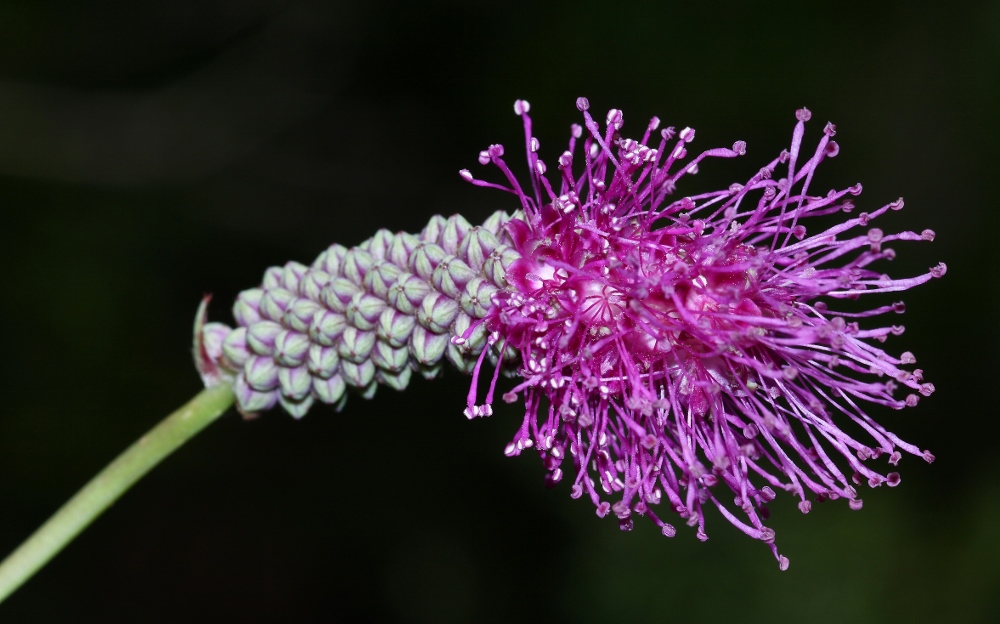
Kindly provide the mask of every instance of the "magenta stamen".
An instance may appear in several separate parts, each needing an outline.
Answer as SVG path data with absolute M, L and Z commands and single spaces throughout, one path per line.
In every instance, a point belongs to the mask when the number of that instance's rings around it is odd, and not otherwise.
M 709 500 L 741 531 L 768 544 L 783 569 L 789 564 L 773 545 L 774 534 L 752 508 L 773 499 L 773 488 L 792 492 L 808 510 L 805 488 L 821 499 L 847 498 L 854 508 L 861 504 L 847 474 L 872 486 L 900 482 L 867 467 L 873 451 L 839 429 L 832 415 L 854 422 L 872 437 L 877 453 L 903 451 L 928 456 L 877 425 L 855 405 L 854 399 L 898 407 L 917 403 L 890 396 L 897 384 L 928 395 L 934 388 L 901 367 L 914 362 L 913 355 L 889 356 L 876 344 L 903 332 L 901 326 L 859 327 L 856 321 L 902 309 L 896 305 L 846 313 L 828 310 L 827 302 L 872 293 L 906 290 L 945 273 L 943 264 L 915 277 L 892 279 L 865 267 L 896 253 L 882 246 L 891 241 L 931 240 L 934 234 L 884 233 L 868 224 L 900 201 L 851 218 L 814 235 L 803 224 L 811 217 L 852 210 L 860 184 L 818 197 L 807 193 L 821 160 L 839 152 L 829 124 L 810 158 L 800 163 L 809 111 L 799 110 L 790 148 L 741 185 L 666 202 L 681 180 L 707 161 L 743 155 L 746 144 L 707 150 L 685 162 L 694 131 L 686 127 L 672 144 L 673 128 L 665 130 L 656 150 L 645 145 L 660 121 L 648 123 L 639 142 L 624 137 L 621 111 L 611 110 L 604 134 L 580 99 L 584 122 L 583 163 L 575 162 L 576 129 L 558 163 L 561 195 L 556 196 L 542 171 L 525 110 L 525 137 L 534 188 L 549 193 L 549 206 L 533 206 L 522 197 L 525 214 L 517 228 L 517 250 L 524 256 L 509 289 L 500 292 L 485 324 L 521 353 L 524 379 L 507 396 L 522 392 L 537 447 L 555 483 L 566 447 L 576 469 L 572 496 L 588 492 L 601 517 L 612 510 L 626 529 L 633 511 L 667 527 L 652 510 L 665 499 L 706 540 L 704 505 Z M 746 520 L 741 519 L 715 495 L 719 486 L 731 489 Z M 516 194 L 523 195 L 499 157 L 493 157 Z M 618 502 L 601 501 L 594 484 L 609 494 L 621 493 Z M 837 239 L 854 228 L 865 228 L 859 235 Z

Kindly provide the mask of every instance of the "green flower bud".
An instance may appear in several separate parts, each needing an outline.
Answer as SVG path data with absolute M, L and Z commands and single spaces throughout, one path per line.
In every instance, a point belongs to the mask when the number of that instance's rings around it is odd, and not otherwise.
M 280 287 L 267 290 L 261 299 L 259 310 L 263 318 L 277 322 L 281 321 L 285 311 L 296 296 L 290 291 Z
M 366 360 L 373 349 L 376 339 L 375 333 L 371 331 L 364 331 L 352 326 L 346 327 L 338 345 L 338 353 L 343 360 L 359 364 Z
M 335 244 L 320 254 L 320 255 L 313 264 L 313 268 L 320 269 L 332 276 L 339 275 L 342 262 L 347 250 L 346 248 L 339 244 Z
M 514 261 L 521 257 L 519 253 L 510 246 L 502 244 L 491 253 L 484 264 L 483 269 L 483 275 L 499 288 L 504 288 L 508 285 L 505 276 L 508 268 Z
M 407 347 L 395 348 L 380 340 L 376 342 L 371 354 L 371 358 L 377 367 L 389 372 L 397 373 L 406 368 L 409 362 L 409 351 Z
M 323 378 L 329 378 L 338 370 L 340 359 L 335 346 L 323 346 L 315 343 L 310 346 L 307 358 L 307 366 L 309 371 L 316 376 Z
M 273 358 L 265 356 L 252 356 L 247 361 L 244 367 L 244 375 L 250 387 L 260 392 L 265 392 L 274 390 L 279 386 L 278 373 L 278 367 Z
M 269 267 L 265 272 L 262 282 L 262 288 L 266 291 L 279 288 L 283 288 L 284 278 L 284 267 Z
M 428 242 L 436 244 L 440 241 L 442 231 L 446 225 L 446 219 L 440 215 L 434 215 L 421 232 L 419 236 L 420 240 L 424 242 Z
M 475 318 L 481 318 L 485 316 L 492 305 L 491 298 L 498 290 L 495 286 L 482 277 L 476 277 L 468 283 L 459 300 L 460 305 L 463 311 L 468 315 Z
M 393 347 L 397 348 L 406 346 L 416 323 L 416 317 L 403 313 L 388 306 L 381 314 L 375 331 L 378 338 Z
M 384 300 L 388 300 L 388 291 L 395 284 L 402 273 L 403 269 L 387 261 L 380 261 L 366 274 L 363 285 L 365 290 Z
M 371 268 L 375 264 L 375 259 L 366 251 L 360 248 L 356 247 L 351 249 L 345 254 L 341 270 L 341 274 L 353 283 L 359 286 L 363 283 L 364 276 Z
M 427 366 L 431 366 L 437 363 L 441 358 L 449 341 L 449 337 L 431 331 L 420 325 L 416 325 L 410 339 L 409 350 L 414 359 L 421 364 Z
M 473 318 L 464 313 L 459 313 L 456 318 L 452 328 L 452 334 L 455 338 L 452 342 L 458 346 L 460 352 L 464 354 L 467 358 L 475 359 L 485 346 L 488 333 L 484 325 L 481 322 L 467 337 L 466 335 L 473 322 Z
M 286 309 L 280 324 L 300 332 L 307 332 L 315 315 L 323 307 L 318 303 L 302 297 L 294 299 Z
M 304 334 L 295 331 L 283 330 L 276 335 L 274 345 L 274 358 L 281 366 L 299 366 L 304 363 L 311 343 L 308 337 Z
M 363 388 L 367 386 L 374 378 L 376 368 L 374 364 L 371 360 L 365 360 L 360 363 L 345 361 L 341 361 L 341 375 L 346 383 L 354 387 Z
M 237 323 L 242 326 L 247 327 L 261 320 L 259 309 L 259 304 L 264 292 L 262 289 L 256 288 L 242 291 L 238 296 L 233 308 L 233 315 Z
M 341 375 L 334 375 L 327 378 L 318 378 L 314 377 L 312 381 L 313 391 L 317 398 L 324 403 L 330 404 L 334 404 L 341 400 L 344 395 L 346 389 L 346 385 Z
M 357 285 L 346 279 L 341 277 L 334 277 L 323 289 L 321 295 L 322 300 L 329 309 L 338 312 L 344 312 L 348 303 L 350 302 L 354 295 L 361 291 Z
M 440 334 L 446 332 L 459 312 L 459 306 L 456 300 L 440 293 L 430 293 L 423 301 L 417 312 L 417 322 L 433 332 Z
M 457 254 L 459 246 L 468 233 L 472 228 L 471 224 L 461 215 L 456 214 L 447 219 L 438 242 L 441 247 L 449 254 L 453 255 Z
M 388 302 L 396 309 L 405 314 L 414 314 L 423 300 L 432 290 L 431 286 L 424 280 L 415 275 L 408 273 L 402 273 L 395 284 L 389 289 Z
M 301 296 L 313 301 L 318 302 L 322 301 L 321 293 L 323 288 L 332 278 L 330 274 L 323 270 L 318 268 L 310 268 L 299 284 L 299 292 Z
M 424 242 L 416 248 L 410 258 L 409 269 L 415 274 L 426 281 L 430 282 L 434 269 L 449 255 L 441 247 L 433 243 Z
M 247 345 L 252 352 L 262 356 L 269 356 L 273 354 L 275 339 L 283 330 L 282 326 L 278 323 L 271 321 L 260 321 L 249 326 L 246 337 L 246 341 Z
M 481 227 L 495 236 L 499 238 L 503 226 L 512 218 L 522 218 L 523 212 L 519 210 L 512 216 L 503 211 L 497 211 L 490 215 L 484 222 Z
M 351 301 L 347 306 L 345 312 L 345 316 L 350 324 L 360 329 L 368 331 L 374 329 L 380 315 L 387 305 L 384 300 L 374 295 L 362 291 L 355 294 Z
M 263 392 L 255 390 L 249 385 L 245 376 L 241 375 L 236 378 L 234 388 L 234 392 L 241 410 L 246 414 L 251 414 L 269 409 L 273 407 L 277 400 L 279 393 L 275 391 Z
M 279 367 L 278 374 L 279 382 L 282 395 L 291 400 L 296 401 L 302 401 L 311 390 L 311 377 L 305 365 L 296 367 Z
M 378 230 L 372 237 L 358 246 L 368 252 L 376 262 L 385 259 L 395 237 L 393 233 L 388 230 L 383 228 Z
M 386 259 L 396 266 L 402 268 L 408 267 L 410 255 L 421 242 L 420 238 L 412 234 L 406 233 L 397 233 L 392 241 L 387 253 Z
M 470 374 L 475 367 L 476 363 L 476 359 L 470 359 L 464 351 L 459 347 L 449 342 L 446 347 L 445 356 L 448 361 L 458 370 L 463 373 Z
M 246 327 L 238 327 L 228 333 L 223 341 L 222 346 L 223 353 L 229 364 L 231 369 L 241 369 L 245 364 L 251 355 L 246 341 L 248 332 Z
M 314 401 L 313 397 L 310 395 L 305 396 L 302 400 L 298 401 L 293 400 L 282 394 L 278 396 L 278 401 L 286 412 L 295 418 L 302 418 L 308 411 L 311 407 Z
M 294 293 L 298 292 L 301 280 L 309 269 L 306 266 L 294 261 L 286 264 L 283 268 L 281 277 L 281 281 L 284 288 Z
M 438 291 L 445 294 L 453 299 L 458 299 L 462 294 L 467 284 L 478 275 L 462 260 L 455 256 L 448 256 L 435 269 L 432 275 L 431 284 Z
M 483 226 L 479 226 L 472 229 L 464 240 L 457 254 L 459 257 L 464 258 L 469 266 L 476 267 L 481 269 L 484 265 L 486 260 L 489 256 L 500 244 L 498 240 L 494 234 Z
M 316 313 L 309 328 L 309 335 L 312 340 L 320 345 L 329 346 L 337 343 L 347 326 L 347 322 L 346 317 L 342 314 L 324 309 Z

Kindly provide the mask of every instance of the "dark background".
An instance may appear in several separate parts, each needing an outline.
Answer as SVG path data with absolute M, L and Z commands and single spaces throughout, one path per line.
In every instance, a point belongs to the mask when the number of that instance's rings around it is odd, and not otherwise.
M 528 98 L 547 161 L 563 150 L 577 95 L 589 96 L 598 118 L 611 106 L 625 110 L 626 130 L 639 136 L 649 116 L 698 131 L 695 149 L 749 142 L 744 159 L 709 163 L 680 192 L 711 189 L 746 178 L 788 144 L 796 107 L 813 109 L 810 146 L 828 118 L 838 124 L 841 155 L 821 168 L 815 190 L 865 183 L 859 206 L 871 210 L 903 194 L 907 207 L 879 224 L 885 230 L 934 228 L 937 242 L 899 245 L 893 275 L 914 275 L 943 259 L 949 274 L 907 294 L 906 334 L 887 347 L 913 351 L 938 392 L 912 411 L 872 411 L 890 430 L 938 455 L 932 467 L 908 455 L 901 464 L 902 487 L 865 491 L 862 512 L 828 502 L 804 517 L 784 495 L 773 506 L 771 524 L 792 567 L 782 574 L 766 549 L 711 513 L 706 544 L 684 525 L 670 541 L 644 521 L 629 535 L 560 488 L 546 490 L 537 457 L 504 458 L 502 450 L 519 423 L 513 408 L 471 423 L 462 416 L 467 381 L 456 372 L 398 393 L 382 389 L 370 403 L 353 396 L 342 414 L 318 407 L 299 423 L 277 411 L 249 424 L 230 413 L 165 462 L 0 608 L 4 622 L 290 622 L 373 621 L 426 622 L 989 621 L 1000 609 L 1000 472 L 997 448 L 998 273 L 1000 124 L 1000 4 L 971 2 L 945 11 L 907 2 L 850 3 L 674 2 L 315 2 L 168 0 L 133 2 L 0 2 L 0 343 L 3 347 L 0 428 L 0 551 L 12 549 L 114 455 L 200 388 L 189 354 L 191 320 L 202 293 L 215 292 L 212 317 L 226 321 L 236 292 L 257 285 L 265 267 L 294 259 L 308 263 L 330 243 L 357 244 L 381 227 L 417 232 L 432 214 L 461 212 L 474 222 L 514 203 L 505 194 L 469 187 L 456 175 L 488 144 L 502 141 L 519 164 L 520 122 L 511 109 L 515 98 Z

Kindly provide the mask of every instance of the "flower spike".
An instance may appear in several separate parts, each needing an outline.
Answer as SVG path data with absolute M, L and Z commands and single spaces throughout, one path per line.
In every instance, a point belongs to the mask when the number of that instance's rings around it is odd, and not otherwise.
M 894 467 L 905 452 L 933 462 L 933 455 L 898 438 L 866 414 L 864 403 L 910 408 L 934 391 L 908 351 L 894 357 L 880 346 L 904 327 L 873 320 L 905 309 L 901 303 L 840 312 L 838 302 L 868 294 L 906 290 L 945 274 L 944 263 L 914 277 L 893 279 L 871 268 L 874 263 L 894 259 L 893 241 L 933 241 L 934 231 L 887 233 L 869 224 L 886 212 L 904 207 L 901 199 L 810 233 L 811 217 L 853 212 L 861 184 L 819 195 L 810 190 L 818 166 L 840 152 L 830 123 L 813 150 L 806 149 L 807 108 L 797 111 L 790 146 L 747 181 L 714 191 L 678 196 L 683 179 L 714 159 L 744 156 L 744 141 L 687 158 L 695 130 L 664 128 L 654 148 L 659 119 L 649 121 L 639 141 L 623 136 L 624 113 L 612 108 L 601 129 L 586 98 L 577 99 L 583 125 L 573 124 L 568 146 L 550 170 L 541 159 L 526 100 L 517 100 L 513 110 L 522 118 L 530 186 L 521 186 L 498 144 L 479 152 L 478 163 L 498 167 L 505 182 L 487 182 L 462 169 L 460 176 L 475 185 L 510 191 L 521 204 L 513 216 L 498 212 L 477 228 L 458 216 L 433 218 L 420 235 L 382 231 L 352 250 L 334 244 L 309 267 L 295 263 L 268 270 L 260 287 L 241 293 L 234 307 L 235 329 L 216 323 L 199 324 L 198 365 L 207 381 L 234 376 L 238 407 L 248 415 L 279 404 L 300 418 L 315 400 L 342 406 L 347 386 L 370 398 L 378 384 L 404 389 L 414 371 L 432 378 L 445 358 L 473 377 L 464 413 L 467 418 L 490 416 L 501 363 L 516 365 L 521 382 L 501 396 L 507 402 L 524 401 L 524 420 L 504 453 L 511 456 L 533 448 L 542 458 L 549 486 L 564 480 L 563 461 L 572 463 L 571 497 L 589 497 L 599 517 L 614 513 L 622 530 L 632 530 L 635 516 L 647 516 L 670 538 L 677 529 L 660 517 L 673 513 L 707 540 L 705 509 L 713 507 L 742 532 L 767 544 L 784 571 L 789 560 L 777 551 L 774 531 L 765 525 L 768 504 L 780 489 L 798 498 L 801 513 L 809 513 L 814 502 L 844 498 L 852 509 L 862 508 L 857 486 L 899 485 L 899 474 L 873 465 L 883 454 Z M 493 367 L 483 403 L 478 400 L 485 367 Z

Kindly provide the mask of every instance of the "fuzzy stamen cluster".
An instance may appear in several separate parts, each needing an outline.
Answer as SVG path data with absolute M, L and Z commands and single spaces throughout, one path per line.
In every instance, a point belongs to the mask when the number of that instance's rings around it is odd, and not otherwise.
M 523 423 L 506 451 L 511 456 L 533 446 L 542 457 L 551 485 L 563 480 L 562 462 L 569 457 L 575 471 L 570 495 L 590 497 L 601 517 L 613 512 L 624 530 L 632 530 L 634 515 L 648 516 L 670 537 L 676 529 L 657 515 L 662 503 L 707 540 L 705 508 L 713 507 L 747 535 L 767 543 L 784 570 L 789 562 L 774 546 L 774 531 L 763 524 L 776 489 L 796 495 L 803 514 L 817 501 L 845 497 L 853 510 L 862 507 L 856 484 L 897 486 L 900 475 L 872 466 L 883 455 L 894 467 L 904 451 L 932 461 L 934 456 L 898 438 L 864 413 L 864 402 L 901 409 L 934 392 L 909 351 L 894 357 L 878 346 L 889 336 L 903 333 L 903 326 L 867 321 L 904 311 L 902 302 L 858 312 L 838 309 L 837 302 L 871 294 L 906 290 L 945 273 L 943 263 L 918 276 L 896 280 L 873 269 L 873 263 L 894 258 L 893 242 L 933 240 L 933 231 L 887 234 L 869 224 L 887 211 L 904 207 L 901 198 L 870 213 L 854 211 L 861 185 L 817 195 L 809 189 L 819 163 L 838 154 L 834 125 L 828 123 L 811 154 L 802 150 L 807 110 L 799 110 L 790 146 L 745 183 L 717 191 L 676 197 L 677 185 L 706 159 L 743 156 L 746 144 L 708 150 L 686 161 L 694 129 L 662 129 L 656 147 L 650 143 L 660 122 L 654 118 L 638 141 L 622 136 L 622 112 L 610 110 L 603 131 L 588 112 L 589 102 L 578 100 L 585 126 L 576 125 L 550 181 L 531 127 L 528 102 L 518 101 L 514 109 L 523 119 L 531 187 L 525 190 L 503 159 L 503 147 L 495 144 L 480 154 L 480 163 L 496 165 L 507 180 L 506 186 L 478 180 L 466 169 L 460 175 L 472 183 L 507 190 L 518 197 L 523 214 L 505 227 L 520 257 L 507 270 L 508 287 L 496 294 L 484 322 L 494 337 L 521 354 L 523 381 L 503 397 L 511 403 L 521 394 L 526 408 Z M 479 361 L 466 414 L 491 414 L 492 383 L 485 404 L 476 404 Z M 809 233 L 810 218 L 845 213 L 841 223 Z

